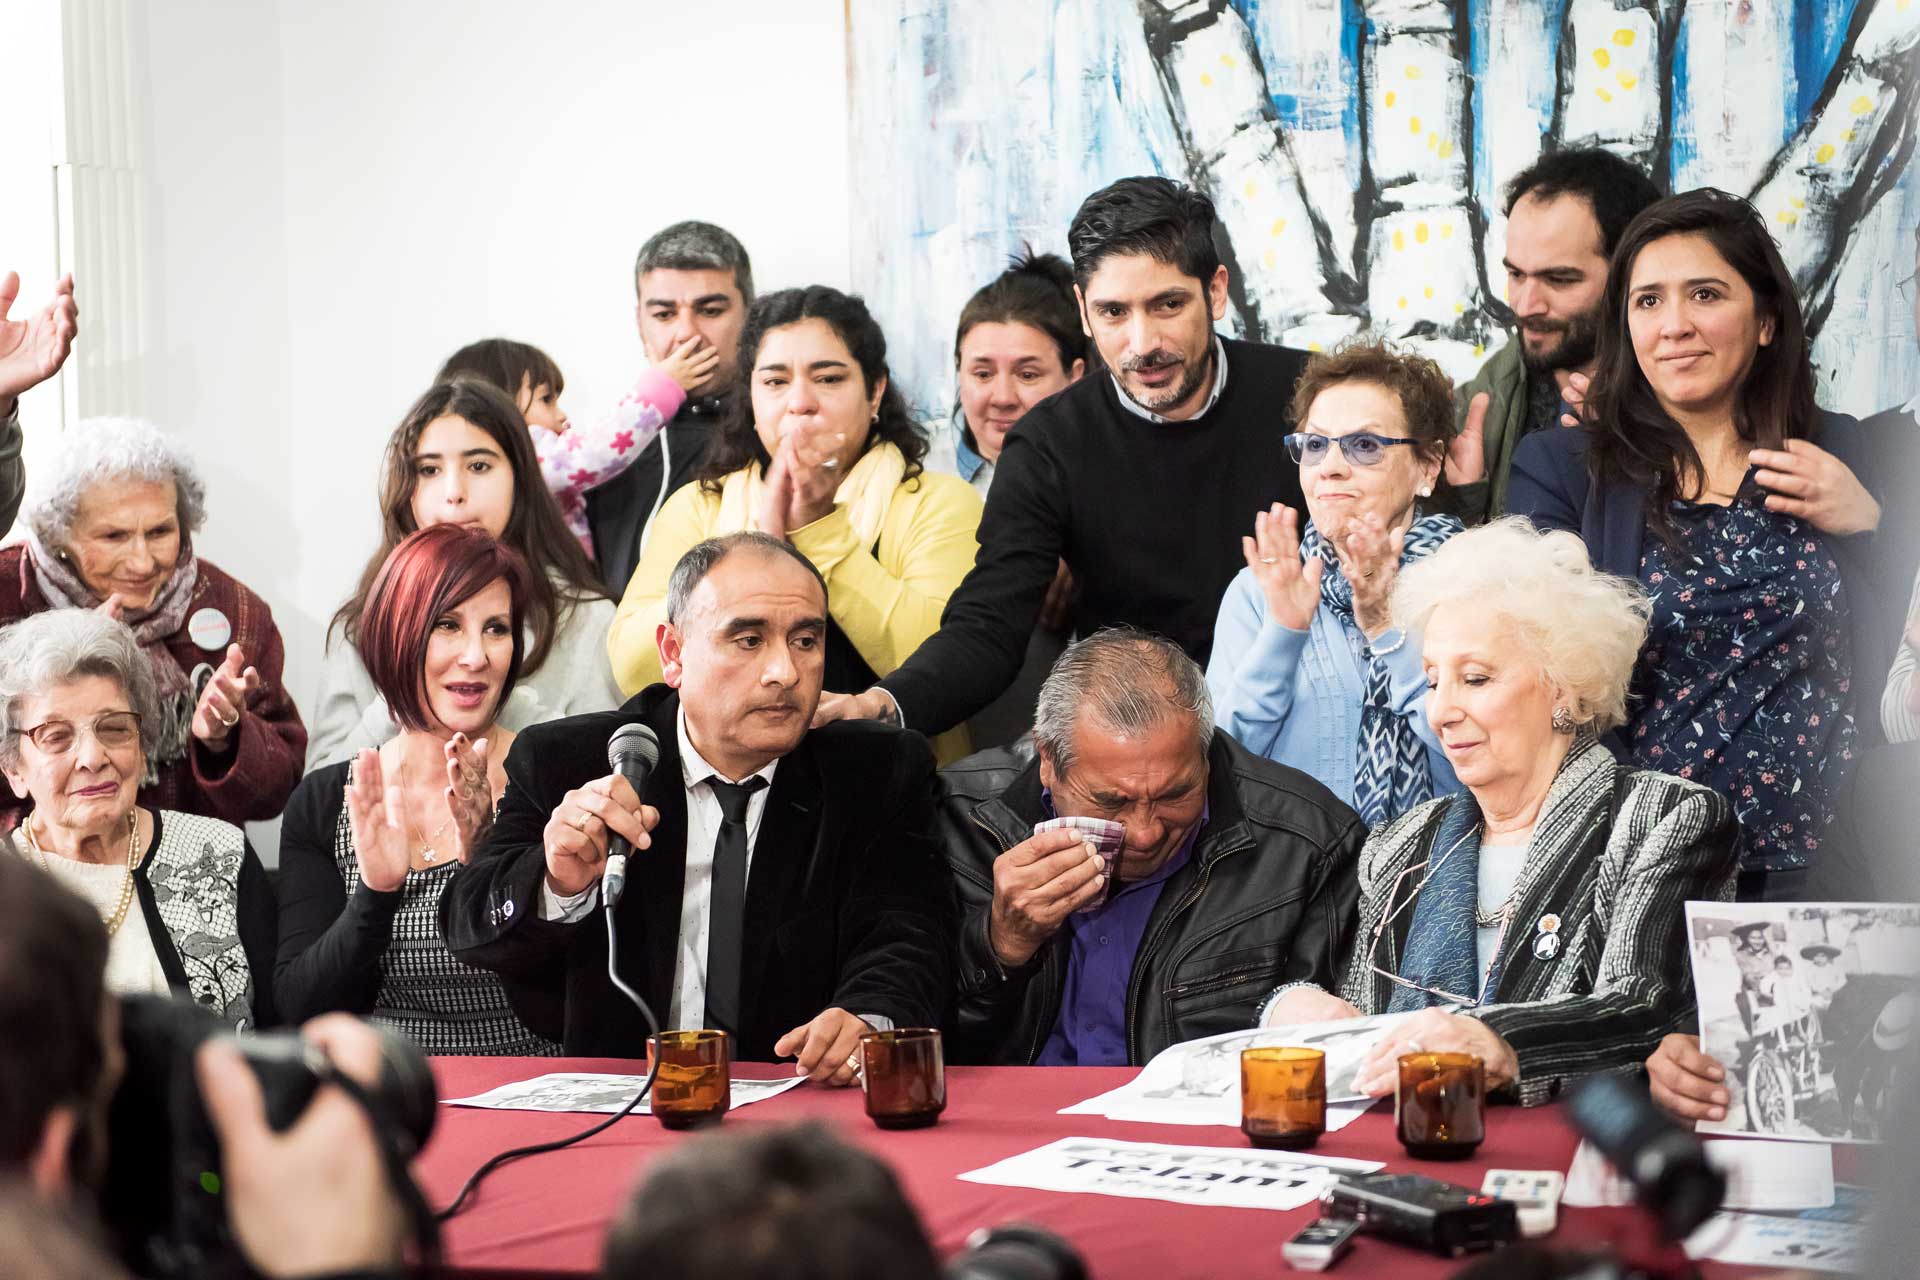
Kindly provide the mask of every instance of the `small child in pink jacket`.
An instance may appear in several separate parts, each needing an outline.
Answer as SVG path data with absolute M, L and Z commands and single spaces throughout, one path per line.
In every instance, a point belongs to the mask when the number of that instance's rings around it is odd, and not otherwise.
M 555 362 L 537 347 L 501 338 L 482 340 L 456 351 L 441 368 L 438 381 L 470 376 L 491 383 L 512 395 L 528 425 L 546 484 L 571 530 L 591 557 L 595 554 L 584 495 L 628 468 L 683 404 L 688 389 L 703 382 L 718 363 L 718 351 L 696 335 L 680 345 L 662 363 L 642 371 L 634 385 L 603 420 L 590 428 L 575 428 L 558 404 L 565 383 Z

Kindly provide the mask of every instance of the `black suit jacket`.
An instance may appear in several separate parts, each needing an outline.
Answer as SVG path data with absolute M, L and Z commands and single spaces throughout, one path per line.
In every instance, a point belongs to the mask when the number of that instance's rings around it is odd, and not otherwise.
M 810 732 L 776 770 L 750 865 L 741 974 L 742 1023 L 733 1049 L 737 1059 L 771 1061 L 776 1040 L 829 1007 L 888 1017 L 900 1026 L 940 1025 L 951 995 L 952 886 L 931 834 L 934 759 L 923 737 L 869 722 L 843 722 Z M 606 923 L 600 910 L 572 925 L 538 919 L 545 868 L 542 828 L 567 791 L 607 774 L 606 743 L 616 728 L 638 720 L 653 728 L 662 750 L 642 798 L 661 812 L 650 847 L 631 858 L 625 895 L 615 909 L 621 975 L 662 1019 L 667 1015 L 680 925 L 685 860 L 686 798 L 676 734 L 677 693 L 654 685 L 615 711 L 582 715 L 531 727 L 518 735 L 505 763 L 508 782 L 495 824 L 470 864 L 456 874 L 441 900 L 441 926 L 447 946 L 459 959 L 501 973 L 523 1019 L 575 1055 L 635 1057 L 645 1052 L 646 1029 L 639 1014 L 608 980 Z

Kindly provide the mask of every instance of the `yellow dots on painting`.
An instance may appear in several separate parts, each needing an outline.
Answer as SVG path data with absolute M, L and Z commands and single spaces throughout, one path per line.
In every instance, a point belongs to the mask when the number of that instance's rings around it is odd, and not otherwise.
M 1244 191 L 1246 198 L 1251 199 L 1256 197 L 1259 190 L 1258 183 L 1250 178 L 1245 184 Z
M 1776 216 L 1778 221 L 1784 225 L 1790 227 L 1797 225 L 1799 218 L 1799 214 L 1789 209 L 1779 210 Z
M 1423 296 L 1427 299 L 1432 299 L 1435 295 L 1435 289 L 1431 286 L 1426 286 L 1423 291 Z
M 1818 147 L 1815 154 L 1815 162 L 1821 164 L 1826 164 L 1830 162 L 1836 153 L 1835 145 L 1826 142 Z
M 1223 53 L 1220 58 L 1221 64 L 1230 69 L 1235 68 L 1237 64 L 1233 56 L 1229 53 Z
M 1621 28 L 1614 31 L 1611 37 L 1612 43 L 1622 48 L 1632 47 L 1636 40 L 1636 34 L 1632 29 Z
M 1850 109 L 1854 115 L 1865 115 L 1873 109 L 1873 100 L 1867 95 L 1863 94 L 1855 98 L 1850 105 Z
M 1397 299 L 1397 308 L 1403 310 L 1408 307 L 1408 299 L 1402 296 Z
M 1443 159 L 1450 158 L 1454 151 L 1454 145 L 1452 141 L 1448 140 L 1442 140 L 1437 149 L 1439 156 Z
M 1476 343 L 1474 347 L 1474 356 L 1477 358 L 1483 357 L 1486 349 L 1484 343 Z
M 1429 150 L 1438 151 L 1440 143 L 1440 139 L 1437 133 L 1429 131 L 1426 136 L 1426 144 Z
M 1421 70 L 1419 66 L 1410 64 L 1405 69 L 1405 77 L 1409 80 L 1417 80 L 1421 78 Z
M 1274 250 L 1270 249 L 1263 254 L 1263 261 L 1266 268 L 1270 270 L 1275 269 L 1278 264 L 1278 255 Z
M 1404 251 L 1406 247 L 1406 242 L 1405 235 L 1403 230 L 1396 229 L 1393 234 L 1392 243 L 1395 251 Z
M 1391 108 L 1395 106 L 1397 100 L 1397 96 L 1395 92 L 1391 90 L 1386 90 L 1383 96 L 1384 107 Z
M 1415 116 L 1410 119 L 1409 131 L 1418 136 L 1422 132 L 1421 121 L 1419 117 Z
M 1623 90 L 1631 90 L 1638 84 L 1638 77 L 1623 70 L 1616 73 L 1616 78 L 1619 85 Z
M 1415 226 L 1415 240 L 1422 245 L 1428 243 L 1430 236 L 1429 223 L 1422 221 Z
M 1598 87 L 1595 91 L 1598 97 L 1604 102 L 1611 103 L 1613 100 L 1613 96 L 1609 90 L 1603 87 Z
M 1205 73 L 1201 73 L 1198 78 L 1201 86 L 1207 88 L 1212 87 L 1214 82 L 1210 74 Z
M 1317 341 L 1310 341 L 1308 344 L 1309 351 L 1315 353 L 1322 352 L 1324 348 L 1323 344 Z
M 1856 140 L 1856 129 L 1849 128 L 1843 132 L 1842 137 L 1845 142 L 1852 142 Z
M 1440 225 L 1439 233 L 1441 240 L 1451 239 L 1454 232 L 1454 226 L 1450 223 L 1444 223 Z
M 1466 308 L 1464 303 L 1456 301 L 1452 305 L 1453 314 L 1458 315 L 1464 314 Z
M 1287 225 L 1287 220 L 1284 216 L 1275 219 L 1270 228 L 1270 234 L 1275 237 L 1279 237 L 1285 232 Z
M 1611 63 L 1611 54 L 1606 48 L 1598 48 L 1593 51 L 1593 57 L 1597 66 L 1602 69 L 1608 68 Z

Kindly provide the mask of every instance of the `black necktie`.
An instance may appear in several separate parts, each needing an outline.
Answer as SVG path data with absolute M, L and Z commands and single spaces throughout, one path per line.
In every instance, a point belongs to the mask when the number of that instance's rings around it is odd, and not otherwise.
M 746 821 L 751 794 L 767 785 L 764 778 L 752 777 L 739 784 L 726 783 L 716 776 L 707 780 L 723 812 L 714 847 L 705 991 L 706 999 L 706 1027 L 739 1034 L 740 990 L 748 848 Z

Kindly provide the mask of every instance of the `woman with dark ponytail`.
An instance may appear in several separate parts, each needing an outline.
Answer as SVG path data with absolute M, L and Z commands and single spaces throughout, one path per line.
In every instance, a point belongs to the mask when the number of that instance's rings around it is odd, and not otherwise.
M 1029 248 L 1000 275 L 976 292 L 960 313 L 955 342 L 957 404 L 948 422 L 931 426 L 928 469 L 952 472 L 969 482 L 985 499 L 1008 432 L 1036 404 L 1079 379 L 1086 372 L 1086 340 L 1074 298 L 1072 267 L 1056 254 L 1036 254 Z
M 1076 303 L 1071 265 L 1055 254 L 1036 254 L 1029 246 L 999 275 L 973 294 L 960 314 L 955 339 L 956 397 L 949 418 L 924 424 L 930 442 L 927 469 L 955 474 L 987 498 L 1008 433 L 1038 403 L 1082 378 L 1089 350 Z M 1064 561 L 1057 568 L 1019 676 L 1005 692 L 967 721 L 976 748 L 1010 743 L 1031 728 L 1039 686 L 1072 637 L 1066 621 L 1075 586 Z

